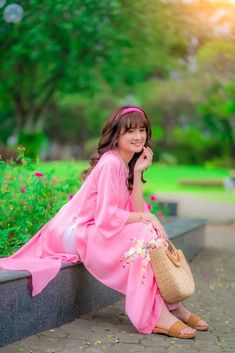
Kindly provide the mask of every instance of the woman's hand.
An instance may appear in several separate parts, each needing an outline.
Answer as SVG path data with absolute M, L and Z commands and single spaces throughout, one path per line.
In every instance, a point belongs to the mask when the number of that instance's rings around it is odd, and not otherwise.
M 168 239 L 168 237 L 163 226 L 159 221 L 158 219 L 154 214 L 146 212 L 141 212 L 141 216 L 142 220 L 144 220 L 148 222 L 151 222 L 155 229 L 160 233 L 159 235 L 164 238 Z
M 152 163 L 153 155 L 153 153 L 150 147 L 143 147 L 143 151 L 139 158 L 137 160 L 134 167 L 134 172 L 141 172 L 148 168 Z

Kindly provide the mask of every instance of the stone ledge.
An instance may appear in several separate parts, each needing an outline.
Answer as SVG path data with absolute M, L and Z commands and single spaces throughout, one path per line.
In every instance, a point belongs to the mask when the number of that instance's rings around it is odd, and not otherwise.
M 113 303 L 120 299 L 123 295 L 105 286 L 88 273 L 84 266 L 80 263 L 63 265 L 60 272 L 39 295 L 32 297 L 30 288 L 31 286 L 30 274 L 26 271 L 16 271 L 0 270 L 0 333 L 0 347 L 36 333 L 53 327 L 57 327 L 71 321 L 85 313 L 92 311 Z M 182 249 L 187 259 L 190 260 L 204 247 L 204 233 L 206 224 L 205 220 L 176 218 L 172 218 L 165 226 L 166 231 L 177 247 Z

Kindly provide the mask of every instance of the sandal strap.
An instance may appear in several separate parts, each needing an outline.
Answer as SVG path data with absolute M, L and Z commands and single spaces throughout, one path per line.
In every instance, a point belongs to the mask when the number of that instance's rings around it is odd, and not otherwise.
M 177 337 L 182 329 L 188 328 L 188 326 L 180 320 L 177 320 L 169 329 L 169 334 L 173 336 Z
M 201 319 L 198 315 L 194 314 L 191 314 L 187 322 L 188 326 L 192 327 L 193 328 L 197 328 L 195 327 L 199 324 L 198 323 Z

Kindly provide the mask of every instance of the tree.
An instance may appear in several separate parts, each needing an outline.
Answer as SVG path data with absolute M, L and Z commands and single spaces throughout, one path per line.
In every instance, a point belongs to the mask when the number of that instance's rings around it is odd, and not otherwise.
M 229 154 L 235 162 L 235 82 L 234 78 L 235 72 L 235 43 L 228 41 L 216 40 L 209 42 L 200 49 L 197 54 L 200 72 L 204 77 L 204 98 L 199 105 L 201 113 L 207 125 L 212 131 L 220 136 L 223 140 L 224 146 L 228 145 Z
M 145 78 L 155 71 L 159 75 L 164 76 L 169 68 L 170 56 L 170 48 L 177 45 L 177 39 L 167 40 L 171 33 L 166 30 L 166 23 L 162 17 L 165 13 L 168 24 L 171 18 L 163 3 L 153 0 L 147 2 L 143 0 L 136 2 L 131 1 L 89 0 L 57 0 L 53 2 L 49 0 L 35 0 L 29 1 L 23 0 L 21 4 L 25 12 L 23 20 L 17 24 L 2 23 L 0 29 L 1 54 L 0 59 L 1 70 L 0 75 L 0 100 L 10 102 L 15 119 L 16 130 L 22 129 L 29 132 L 43 130 L 44 121 L 48 105 L 56 92 L 72 93 L 81 91 L 96 92 L 99 88 L 99 80 L 105 79 L 116 89 L 124 83 L 129 85 Z

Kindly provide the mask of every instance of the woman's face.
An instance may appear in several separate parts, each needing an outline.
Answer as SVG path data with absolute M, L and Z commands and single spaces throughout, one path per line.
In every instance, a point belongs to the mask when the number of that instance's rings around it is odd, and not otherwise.
M 145 127 L 138 127 L 136 128 L 132 128 L 127 131 L 124 134 L 124 128 L 122 128 L 118 141 L 118 149 L 123 152 L 126 153 L 132 153 L 132 154 L 140 152 L 145 144 L 147 136 L 146 130 Z

